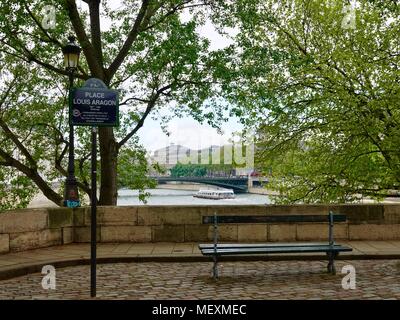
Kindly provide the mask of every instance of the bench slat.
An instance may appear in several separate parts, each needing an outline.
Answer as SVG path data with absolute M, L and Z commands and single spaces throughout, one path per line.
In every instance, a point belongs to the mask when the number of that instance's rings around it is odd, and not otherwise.
M 272 243 L 274 244 L 266 243 L 256 243 L 252 244 L 250 242 L 249 244 L 237 243 L 221 244 L 217 244 L 217 248 L 222 248 L 220 249 L 229 248 L 271 248 L 290 247 L 294 247 L 298 246 L 301 247 L 305 246 L 310 247 L 316 247 L 327 246 L 326 242 L 322 243 L 295 243 L 291 242 L 293 243 Z M 200 244 L 198 245 L 199 249 L 212 249 L 214 248 L 214 244 Z M 338 244 L 334 244 L 335 247 L 340 246 L 342 246 Z
M 231 248 L 217 249 L 217 255 L 243 254 L 263 254 L 286 253 L 294 253 L 317 252 L 339 252 L 352 251 L 352 248 L 343 246 L 337 246 L 331 247 L 328 245 L 324 246 L 318 246 L 313 247 L 305 246 L 280 247 L 272 248 Z M 203 255 L 214 255 L 214 249 L 201 249 Z
M 253 216 L 250 215 L 246 216 L 217 216 L 217 223 L 263 223 L 286 222 L 329 222 L 329 215 L 279 215 L 257 216 Z M 333 222 L 345 222 L 347 218 L 346 215 L 340 214 L 333 214 Z M 202 216 L 202 224 L 214 224 L 214 216 Z

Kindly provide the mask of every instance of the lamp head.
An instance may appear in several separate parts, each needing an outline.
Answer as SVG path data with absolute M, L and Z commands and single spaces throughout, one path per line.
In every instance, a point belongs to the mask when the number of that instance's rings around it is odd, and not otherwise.
M 69 42 L 64 46 L 62 50 L 64 55 L 64 67 L 68 70 L 76 70 L 78 66 L 81 49 L 75 42 L 75 37 L 73 36 L 69 36 L 68 38 Z

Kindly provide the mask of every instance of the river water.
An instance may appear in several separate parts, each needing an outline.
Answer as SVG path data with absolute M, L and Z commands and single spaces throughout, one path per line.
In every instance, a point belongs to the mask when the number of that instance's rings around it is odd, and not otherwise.
M 151 196 L 147 198 L 147 204 L 152 205 L 219 205 L 245 205 L 264 204 L 271 203 L 267 195 L 253 194 L 248 193 L 238 194 L 235 195 L 235 199 L 223 199 L 219 200 L 205 199 L 193 197 L 193 194 L 197 191 L 169 189 L 146 189 L 147 192 L 151 193 Z M 137 190 L 121 189 L 118 192 L 118 198 L 117 205 L 121 206 L 128 205 L 143 205 L 143 202 L 139 202 L 138 192 Z

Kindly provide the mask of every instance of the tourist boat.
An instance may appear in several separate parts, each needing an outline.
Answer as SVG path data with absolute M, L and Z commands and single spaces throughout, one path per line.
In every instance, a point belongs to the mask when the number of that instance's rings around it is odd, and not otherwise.
M 200 190 L 195 194 L 193 195 L 194 197 L 210 199 L 216 199 L 214 200 L 221 199 L 234 199 L 235 197 L 233 190 L 212 190 L 206 189 L 208 190 Z

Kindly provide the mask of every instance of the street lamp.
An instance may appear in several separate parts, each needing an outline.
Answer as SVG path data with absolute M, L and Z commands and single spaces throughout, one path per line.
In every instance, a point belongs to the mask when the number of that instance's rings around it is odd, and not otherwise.
M 80 206 L 79 196 L 78 191 L 77 182 L 75 177 L 74 156 L 74 128 L 70 121 L 69 126 L 69 148 L 68 171 L 68 175 L 65 184 L 64 202 L 64 206 L 69 207 L 76 207 Z M 62 50 L 64 55 L 64 66 L 68 72 L 69 78 L 69 93 L 73 86 L 74 76 L 74 72 L 77 70 L 81 49 L 75 42 L 75 36 L 69 36 L 68 38 L 69 42 L 64 46 Z

